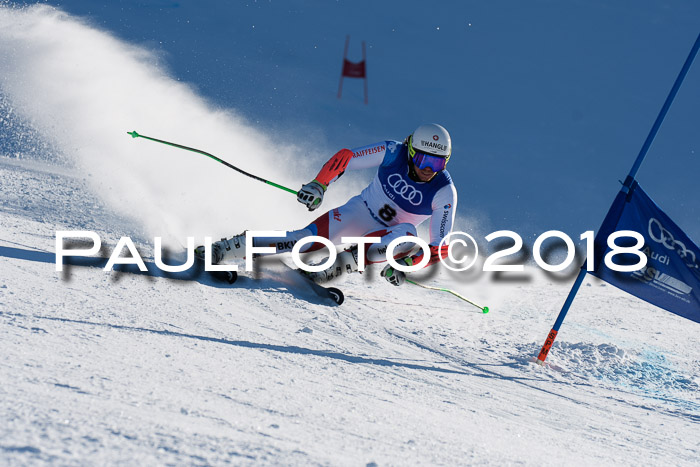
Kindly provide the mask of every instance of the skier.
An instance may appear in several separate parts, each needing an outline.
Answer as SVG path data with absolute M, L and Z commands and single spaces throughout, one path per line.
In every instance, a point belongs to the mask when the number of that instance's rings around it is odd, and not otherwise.
M 311 211 L 318 209 L 329 185 L 338 179 L 345 171 L 379 167 L 373 181 L 359 194 L 343 205 L 327 212 L 302 229 L 290 232 L 284 237 L 256 237 L 253 242 L 255 247 L 274 246 L 277 253 L 290 252 L 297 241 L 311 235 L 324 237 L 337 244 L 343 236 L 381 237 L 381 242 L 364 246 L 366 264 L 385 262 L 387 246 L 394 239 L 404 236 L 417 236 L 416 226 L 430 218 L 430 259 L 427 265 L 433 264 L 446 255 L 446 246 L 439 250 L 440 241 L 451 232 L 457 201 L 457 194 L 451 178 L 445 167 L 451 156 L 451 138 L 446 129 L 437 123 L 420 125 L 403 143 L 389 140 L 351 150 L 342 149 L 327 162 L 312 181 L 302 186 L 296 198 Z M 341 275 L 358 271 L 358 246 L 354 245 L 337 255 L 335 263 L 323 271 L 306 273 L 315 282 L 321 284 Z M 231 259 L 243 259 L 246 255 L 246 238 L 244 233 L 212 244 L 212 265 Z M 403 242 L 393 250 L 396 261 L 410 266 L 424 259 L 422 249 L 414 256 L 409 255 L 416 245 L 412 242 Z M 380 275 L 397 287 L 405 281 L 405 273 L 387 264 Z M 300 250 L 305 252 L 323 248 L 320 243 L 309 243 Z M 195 253 L 200 259 L 204 256 L 204 246 L 196 247 Z

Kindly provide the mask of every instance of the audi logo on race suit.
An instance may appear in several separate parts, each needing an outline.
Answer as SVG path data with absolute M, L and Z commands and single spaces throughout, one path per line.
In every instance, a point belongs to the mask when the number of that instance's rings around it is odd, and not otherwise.
M 414 187 L 410 185 L 398 174 L 392 174 L 387 179 L 388 184 L 396 194 L 406 200 L 413 205 L 417 206 L 421 204 L 423 200 L 423 194 Z

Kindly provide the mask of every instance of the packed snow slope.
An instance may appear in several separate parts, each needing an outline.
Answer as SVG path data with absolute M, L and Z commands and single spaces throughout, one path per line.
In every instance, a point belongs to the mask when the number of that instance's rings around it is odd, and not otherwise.
M 57 230 L 87 230 L 99 233 L 107 256 L 122 236 L 132 237 L 146 260 L 153 261 L 153 236 L 163 236 L 171 249 L 180 247 L 186 236 L 224 236 L 244 230 L 299 227 L 314 218 L 290 195 L 248 179 L 203 157 L 126 136 L 132 130 L 202 148 L 277 182 L 297 187 L 325 153 L 282 143 L 230 109 L 220 108 L 160 69 L 158 57 L 50 8 L 19 9 L 0 7 L 1 118 L 0 195 L 0 464 L 164 464 L 371 465 L 542 464 L 552 459 L 569 464 L 696 464 L 700 454 L 700 359 L 698 325 L 644 303 L 597 280 L 586 279 L 544 367 L 532 363 L 568 291 L 572 277 L 548 277 L 529 267 L 525 274 L 489 276 L 477 271 L 416 276 L 428 284 L 446 286 L 492 309 L 485 315 L 451 295 L 410 286 L 391 287 L 372 268 L 339 284 L 347 296 L 342 307 L 322 300 L 272 264 L 264 264 L 257 278 L 247 276 L 227 287 L 204 277 L 189 281 L 74 266 L 57 273 L 54 257 Z M 341 178 L 324 203 L 332 208 L 362 187 L 370 173 Z M 455 227 L 476 234 L 482 226 L 462 215 Z
M 338 308 L 264 270 L 258 280 L 243 277 L 233 287 L 223 287 L 204 278 L 189 282 L 77 267 L 56 273 L 53 253 L 56 229 L 98 231 L 109 252 L 133 220 L 116 215 L 91 193 L 87 179 L 63 165 L 2 157 L 0 163 L 0 354 L 0 464 L 203 464 L 371 465 L 542 464 L 552 459 L 572 465 L 695 464 L 700 455 L 697 434 L 700 423 L 700 358 L 697 325 L 642 302 L 600 282 L 588 280 L 576 301 L 544 368 L 532 362 L 568 290 L 568 282 L 556 282 L 528 271 L 529 280 L 494 282 L 482 275 L 455 277 L 443 273 L 425 280 L 430 284 L 448 286 L 492 309 L 485 315 L 450 295 L 405 285 L 397 289 L 378 278 L 376 269 L 342 283 L 347 302 Z

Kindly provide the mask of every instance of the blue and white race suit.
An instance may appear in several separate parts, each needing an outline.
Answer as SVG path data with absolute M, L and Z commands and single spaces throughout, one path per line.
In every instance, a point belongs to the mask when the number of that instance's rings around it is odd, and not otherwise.
M 375 177 L 369 185 L 359 194 L 340 207 L 330 210 L 302 229 L 288 233 L 285 238 L 256 238 L 254 246 L 275 246 L 278 253 L 289 251 L 298 240 L 310 235 L 322 236 L 337 244 L 341 242 L 341 237 L 352 236 L 381 237 L 381 242 L 367 246 L 365 254 L 368 264 L 385 261 L 386 246 L 394 239 L 403 236 L 417 235 L 416 227 L 430 218 L 431 265 L 438 259 L 438 246 L 443 238 L 451 232 L 457 206 L 457 193 L 447 169 L 440 171 L 428 182 L 415 181 L 409 176 L 410 164 L 407 145 L 397 141 L 389 140 L 351 150 L 352 157 L 344 168 L 320 173 L 317 179 L 323 174 L 325 184 L 331 184 L 347 170 L 357 170 L 378 167 Z M 393 253 L 398 257 L 406 256 L 415 245 L 409 243 L 396 248 Z M 307 245 L 300 251 L 310 251 L 323 247 L 317 243 Z M 422 255 L 417 255 L 413 261 L 418 261 Z

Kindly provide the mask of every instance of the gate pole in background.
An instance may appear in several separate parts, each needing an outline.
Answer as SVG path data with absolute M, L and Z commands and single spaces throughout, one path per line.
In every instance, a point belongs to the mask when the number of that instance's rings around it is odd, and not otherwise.
M 621 190 L 625 194 L 629 192 L 635 181 L 635 177 L 672 103 L 700 48 L 700 34 L 699 34 L 679 74 L 648 135 L 625 181 Z M 585 277 L 587 271 L 583 266 L 559 314 L 555 323 L 537 357 L 537 364 L 543 365 L 546 358 L 556 337 L 560 327 Z M 603 222 L 605 226 L 609 221 L 608 217 L 617 215 L 617 219 L 622 215 L 622 210 L 615 214 L 611 209 Z M 596 258 L 596 264 L 593 266 L 595 270 L 602 258 Z M 596 245 L 601 244 L 597 236 L 595 240 Z M 606 240 L 602 238 L 602 245 L 606 244 Z
M 362 40 L 362 60 L 356 63 L 348 60 L 347 55 L 349 46 L 350 36 L 346 36 L 346 41 L 345 45 L 339 86 L 338 97 L 340 99 L 342 95 L 342 91 L 343 81 L 345 77 L 352 78 L 359 78 L 364 80 L 364 103 L 368 105 L 368 87 L 366 69 L 366 53 L 365 42 Z

